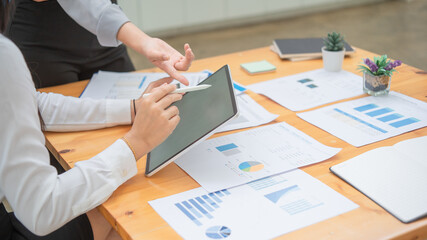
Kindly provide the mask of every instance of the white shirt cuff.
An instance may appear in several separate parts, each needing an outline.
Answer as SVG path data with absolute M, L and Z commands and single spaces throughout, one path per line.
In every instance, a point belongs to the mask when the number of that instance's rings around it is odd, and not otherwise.
M 106 102 L 106 122 L 109 123 L 115 123 L 115 125 L 126 125 L 131 123 L 131 105 L 130 100 L 117 100 L 107 99 Z
M 97 155 L 100 158 L 106 163 L 108 164 L 113 174 L 115 180 L 118 185 L 122 184 L 137 174 L 137 170 L 136 161 L 132 151 L 128 146 L 123 140 L 119 139 L 101 153 Z

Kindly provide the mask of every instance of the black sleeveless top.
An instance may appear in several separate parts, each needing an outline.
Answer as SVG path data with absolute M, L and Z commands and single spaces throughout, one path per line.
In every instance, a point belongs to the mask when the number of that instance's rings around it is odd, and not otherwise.
M 42 2 L 35 2 L 32 0 L 15 0 L 15 10 L 5 34 L 8 37 L 17 45 L 22 52 L 33 76 L 36 87 L 42 87 L 51 86 L 78 80 L 70 80 L 70 77 L 62 77 L 67 79 L 61 80 L 62 72 L 72 72 L 78 75 L 79 79 L 89 79 L 93 73 L 99 70 L 120 71 L 130 71 L 134 70 L 133 66 L 127 54 L 125 46 L 113 47 L 104 47 L 99 44 L 96 36 L 76 23 L 72 18 L 68 16 L 56 0 L 50 0 Z M 54 63 L 60 63 L 56 69 Z M 112 0 L 113 4 L 118 1 Z M 38 81 L 38 77 L 43 79 Z M 112 69 L 108 66 L 114 66 Z

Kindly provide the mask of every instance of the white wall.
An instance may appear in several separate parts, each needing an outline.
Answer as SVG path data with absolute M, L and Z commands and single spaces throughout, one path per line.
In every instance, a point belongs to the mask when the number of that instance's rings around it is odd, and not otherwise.
M 243 24 L 259 22 L 273 19 L 284 18 L 301 14 L 331 9 L 382 1 L 383 0 L 118 0 L 119 4 L 130 19 L 139 27 L 149 34 L 160 36 L 174 35 L 180 33 L 187 32 L 191 32 L 216 28 L 234 26 Z

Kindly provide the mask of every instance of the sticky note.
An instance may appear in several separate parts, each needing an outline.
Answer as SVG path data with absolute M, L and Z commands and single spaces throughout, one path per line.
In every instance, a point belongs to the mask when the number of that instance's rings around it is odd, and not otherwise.
M 276 70 L 276 67 L 272 64 L 265 60 L 261 61 L 260 61 L 245 63 L 241 64 L 241 67 L 250 74 L 255 74 L 262 73 L 271 72 Z

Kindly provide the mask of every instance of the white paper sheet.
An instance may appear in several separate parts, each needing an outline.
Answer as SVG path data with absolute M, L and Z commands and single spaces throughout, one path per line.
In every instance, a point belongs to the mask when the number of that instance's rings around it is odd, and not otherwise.
M 268 176 L 325 160 L 333 156 L 342 149 L 329 147 L 322 144 L 286 123 L 282 122 L 253 129 L 208 140 L 200 144 L 176 160 L 175 162 L 205 189 L 210 192 L 212 192 L 233 187 Z
M 134 99 L 139 98 L 148 85 L 152 82 L 168 76 L 166 73 L 124 73 L 100 71 L 93 76 L 86 88 L 80 97 L 82 98 L 105 99 Z M 208 77 L 210 73 L 207 71 L 202 72 L 190 73 L 182 73 L 189 81 L 191 86 L 196 85 L 200 82 Z M 180 83 L 176 79 L 171 83 L 176 84 Z
M 162 218 L 166 220 L 173 229 L 185 239 L 270 239 L 344 213 L 353 210 L 358 206 L 316 179 L 300 170 L 296 170 L 287 173 L 263 179 L 238 187 L 209 194 L 202 187 L 171 196 L 148 202 Z
M 217 132 L 222 132 L 227 131 L 244 128 L 252 127 L 268 123 L 276 119 L 280 115 L 273 114 L 269 112 L 260 105 L 255 101 L 248 95 L 244 93 L 242 93 L 236 96 L 239 112 L 239 116 L 224 126 L 217 130 Z
M 293 111 L 300 111 L 308 109 L 328 103 L 356 96 L 363 94 L 362 85 L 362 78 L 359 76 L 343 70 L 339 72 L 328 72 L 323 69 L 316 70 L 271 80 L 246 86 L 247 88 L 257 93 L 262 94 L 268 97 L 279 104 Z
M 371 96 L 346 102 L 340 103 L 311 111 L 297 114 L 301 118 L 318 127 L 355 146 L 358 147 L 392 137 L 410 131 L 427 126 L 427 103 L 415 99 L 396 92 L 390 92 L 388 96 L 375 97 Z

